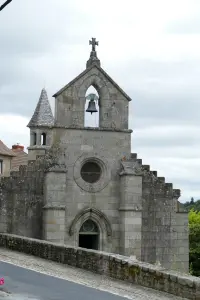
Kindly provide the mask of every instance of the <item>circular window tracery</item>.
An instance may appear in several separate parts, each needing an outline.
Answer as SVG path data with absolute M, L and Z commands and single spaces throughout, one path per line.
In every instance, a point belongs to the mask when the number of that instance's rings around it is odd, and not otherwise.
M 89 161 L 84 164 L 81 169 L 81 176 L 84 181 L 89 183 L 93 183 L 97 182 L 100 179 L 101 175 L 101 171 L 102 173 L 100 166 L 95 162 L 91 162 Z
M 98 233 L 99 231 L 97 226 L 93 221 L 89 219 L 90 220 L 85 221 L 81 227 L 80 232 L 89 232 Z
M 74 179 L 77 185 L 82 189 L 88 192 L 93 193 L 98 192 L 105 188 L 108 184 L 111 178 L 111 174 L 108 161 L 104 157 L 100 156 L 95 152 L 88 152 L 90 153 L 85 153 L 80 156 L 75 163 L 74 168 Z M 100 169 L 100 177 L 98 174 L 97 174 L 94 180 L 98 179 L 97 181 L 93 181 L 93 183 L 85 181 L 82 176 L 81 171 L 82 170 L 82 171 L 85 169 L 82 169 L 84 165 L 89 162 L 92 163 L 90 162 L 97 164 Z

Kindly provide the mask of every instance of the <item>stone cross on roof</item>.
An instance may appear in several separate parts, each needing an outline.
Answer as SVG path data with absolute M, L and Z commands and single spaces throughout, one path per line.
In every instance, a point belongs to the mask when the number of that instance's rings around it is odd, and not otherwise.
M 92 51 L 96 51 L 95 45 L 96 46 L 100 45 L 99 44 L 98 40 L 97 42 L 96 39 L 97 38 L 93 38 L 89 41 L 89 45 L 92 45 Z
M 92 45 L 92 51 L 91 51 L 89 60 L 87 62 L 86 66 L 87 68 L 94 64 L 98 65 L 100 68 L 100 61 L 97 56 L 96 50 L 96 46 L 100 45 L 99 44 L 99 42 L 95 40 L 97 39 L 95 38 L 91 38 L 91 40 L 89 40 L 89 45 Z

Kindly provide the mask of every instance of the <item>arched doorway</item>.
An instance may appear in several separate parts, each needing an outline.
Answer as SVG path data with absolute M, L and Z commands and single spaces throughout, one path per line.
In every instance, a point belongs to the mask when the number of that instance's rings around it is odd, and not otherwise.
M 82 225 L 79 232 L 79 247 L 90 249 L 98 250 L 99 248 L 99 230 L 97 224 L 93 221 L 89 219 L 90 220 L 85 221 Z

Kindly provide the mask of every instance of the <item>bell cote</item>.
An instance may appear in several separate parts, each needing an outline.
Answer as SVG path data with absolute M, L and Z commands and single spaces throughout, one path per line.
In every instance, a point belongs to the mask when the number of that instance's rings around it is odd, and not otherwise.
M 86 69 L 79 75 L 54 95 L 55 99 L 55 125 L 58 126 L 68 128 L 82 128 L 86 127 L 86 121 L 90 116 L 96 119 L 96 124 L 92 127 L 102 128 L 123 130 L 128 128 L 128 124 L 129 104 L 130 98 L 101 67 L 100 61 L 97 56 L 96 46 L 100 45 L 99 44 L 94 37 L 88 42 L 92 47 L 89 59 L 86 64 Z M 90 91 L 92 87 L 92 91 Z

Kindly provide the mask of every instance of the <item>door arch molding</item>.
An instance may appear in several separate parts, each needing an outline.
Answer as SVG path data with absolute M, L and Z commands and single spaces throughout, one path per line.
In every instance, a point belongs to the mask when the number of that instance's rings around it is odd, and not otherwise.
M 99 250 L 104 251 L 110 251 L 112 244 L 111 238 L 112 236 L 112 230 L 111 225 L 107 217 L 99 210 L 95 208 L 86 208 L 88 209 L 81 210 L 76 216 L 71 223 L 69 229 L 69 234 L 70 236 L 74 236 L 75 245 L 78 246 L 79 236 L 79 232 L 84 222 L 90 219 L 96 223 L 99 229 Z

